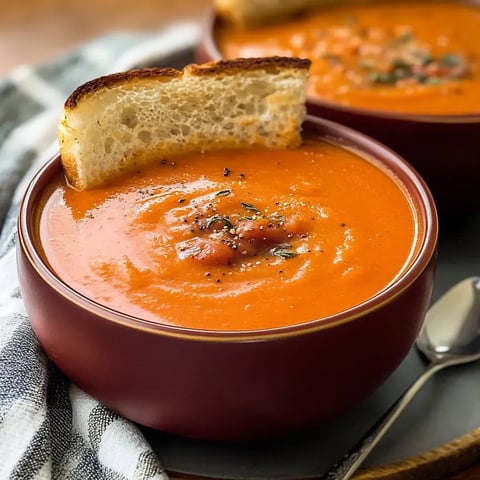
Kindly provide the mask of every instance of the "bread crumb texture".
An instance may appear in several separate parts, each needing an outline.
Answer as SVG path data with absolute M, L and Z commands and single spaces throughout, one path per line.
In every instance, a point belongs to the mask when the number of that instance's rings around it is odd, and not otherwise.
M 61 159 L 68 179 L 74 187 L 81 190 L 99 186 L 111 179 L 148 163 L 176 154 L 195 151 L 203 152 L 217 149 L 262 146 L 268 148 L 285 148 L 297 146 L 301 140 L 301 125 L 305 115 L 306 83 L 310 61 L 301 59 L 273 57 L 258 59 L 243 59 L 188 66 L 182 72 L 171 69 L 145 69 L 113 74 L 90 81 L 76 89 L 65 103 L 65 115 L 58 128 Z

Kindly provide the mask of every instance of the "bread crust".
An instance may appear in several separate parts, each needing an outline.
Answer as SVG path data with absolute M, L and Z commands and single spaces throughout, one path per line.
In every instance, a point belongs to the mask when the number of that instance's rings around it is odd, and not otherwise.
M 184 72 L 193 75 L 237 74 L 247 70 L 265 70 L 268 72 L 275 72 L 283 69 L 287 69 L 291 68 L 308 70 L 311 64 L 310 59 L 274 56 L 273 57 L 255 58 L 241 58 L 230 60 L 220 60 L 216 62 L 212 62 L 201 65 L 192 64 L 184 68 Z
M 128 82 L 153 79 L 167 82 L 176 78 L 180 78 L 185 75 L 196 76 L 202 76 L 235 75 L 247 70 L 264 70 L 270 73 L 289 68 L 308 70 L 311 64 L 310 59 L 305 59 L 274 56 L 275 57 L 255 58 L 243 58 L 206 63 L 201 65 L 195 64 L 188 65 L 181 70 L 170 68 L 154 68 L 134 69 L 99 77 L 85 83 L 77 88 L 73 92 L 67 99 L 64 106 L 66 110 L 71 110 L 75 109 L 79 102 L 86 97 L 102 89 L 111 87 L 117 84 Z

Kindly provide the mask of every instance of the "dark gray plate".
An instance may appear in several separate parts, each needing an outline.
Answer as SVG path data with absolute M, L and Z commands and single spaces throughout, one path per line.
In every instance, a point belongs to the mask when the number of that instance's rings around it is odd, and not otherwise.
M 203 477 L 235 480 L 298 479 L 314 478 L 319 476 L 359 439 L 404 390 L 425 369 L 425 364 L 414 348 L 398 369 L 371 397 L 356 409 L 316 429 L 273 441 L 241 443 L 222 443 L 195 441 L 145 429 L 144 433 L 167 470 Z M 365 463 L 366 467 L 384 465 L 431 450 L 467 433 L 480 426 L 480 362 L 472 365 L 459 367 L 438 373 L 421 391 Z M 480 275 L 480 213 L 467 217 L 441 218 L 440 224 L 441 232 L 440 238 L 439 263 L 434 294 L 434 300 L 458 281 L 468 276 Z

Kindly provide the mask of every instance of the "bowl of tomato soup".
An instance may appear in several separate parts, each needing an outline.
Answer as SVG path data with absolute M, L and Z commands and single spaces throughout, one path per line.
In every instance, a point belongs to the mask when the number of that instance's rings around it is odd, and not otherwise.
M 394 371 L 412 346 L 430 300 L 434 278 L 438 230 L 435 202 L 421 177 L 395 153 L 370 138 L 335 123 L 311 117 L 305 122 L 301 147 L 285 150 L 247 149 L 176 155 L 97 189 L 79 192 L 66 183 L 58 156 L 41 168 L 27 189 L 20 210 L 18 233 L 18 270 L 22 292 L 33 329 L 51 360 L 76 384 L 109 407 L 137 423 L 172 433 L 201 439 L 240 440 L 271 437 L 316 425 L 360 403 Z
M 392 148 L 414 165 L 430 186 L 440 210 L 458 214 L 458 210 L 477 211 L 480 206 L 477 181 L 480 171 L 479 161 L 480 141 L 480 45 L 477 40 L 480 27 L 480 2 L 456 0 L 389 1 L 379 0 L 322 2 L 323 6 L 299 12 L 285 20 L 260 26 L 248 27 L 234 26 L 213 13 L 208 18 L 198 50 L 199 60 L 211 59 L 277 55 L 306 57 L 312 61 L 308 91 L 308 111 L 312 114 L 342 123 L 376 138 Z

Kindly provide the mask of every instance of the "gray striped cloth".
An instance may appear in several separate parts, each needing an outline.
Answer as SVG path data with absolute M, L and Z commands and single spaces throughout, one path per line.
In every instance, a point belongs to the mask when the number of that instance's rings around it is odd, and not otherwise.
M 129 33 L 113 33 L 94 40 L 46 64 L 18 68 L 7 77 L 0 80 L 0 479 L 44 479 L 81 480 L 168 479 L 157 457 L 148 445 L 138 427 L 104 407 L 67 380 L 46 357 L 31 328 L 23 305 L 16 275 L 15 249 L 16 245 L 16 221 L 19 203 L 26 185 L 33 174 L 57 149 L 56 126 L 61 116 L 64 99 L 80 84 L 97 76 L 138 66 L 170 66 L 179 68 L 193 60 L 192 50 L 198 36 L 198 25 L 187 23 L 175 25 L 159 34 Z

